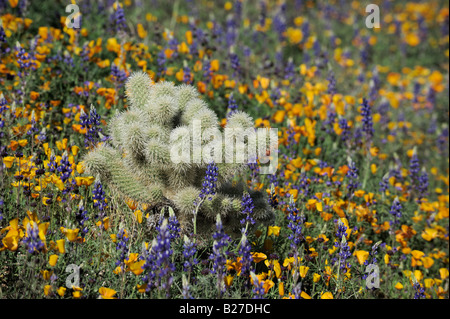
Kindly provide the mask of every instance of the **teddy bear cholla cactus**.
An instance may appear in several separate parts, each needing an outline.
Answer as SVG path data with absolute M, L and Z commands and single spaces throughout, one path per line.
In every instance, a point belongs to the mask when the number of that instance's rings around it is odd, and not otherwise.
M 153 206 L 172 205 L 184 230 L 192 230 L 192 223 L 195 201 L 199 196 L 208 163 L 183 162 L 175 163 L 171 160 L 171 148 L 177 140 L 172 140 L 170 135 L 186 139 L 192 155 L 194 153 L 189 138 L 193 128 L 194 120 L 200 120 L 202 132 L 219 130 L 218 119 L 216 115 L 200 97 L 196 89 L 187 85 L 176 86 L 170 82 L 153 83 L 145 72 L 136 72 L 126 82 L 127 96 L 130 104 L 127 111 L 116 114 L 107 125 L 111 140 L 111 145 L 103 143 L 99 145 L 85 156 L 84 163 L 88 173 L 99 176 L 113 191 L 125 198 Z M 223 161 L 216 164 L 218 168 L 217 192 L 211 200 L 205 200 L 198 211 L 197 220 L 197 233 L 208 234 L 213 231 L 216 214 L 220 214 L 225 228 L 230 235 L 239 234 L 240 226 L 241 199 L 244 191 L 248 191 L 254 202 L 254 219 L 260 223 L 270 223 L 274 218 L 274 212 L 261 192 L 249 190 L 241 183 L 231 184 L 233 177 L 244 174 L 248 167 L 247 163 L 227 163 Z M 253 120 L 245 112 L 238 112 L 228 119 L 227 127 L 253 128 Z M 203 146 L 212 140 L 203 134 L 201 142 Z M 228 152 L 223 146 L 224 156 Z

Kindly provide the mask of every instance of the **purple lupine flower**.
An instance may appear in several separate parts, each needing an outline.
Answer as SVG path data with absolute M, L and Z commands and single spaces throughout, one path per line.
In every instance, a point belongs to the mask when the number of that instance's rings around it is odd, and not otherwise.
M 5 32 L 2 24 L 0 24 L 0 44 L 6 42 L 6 34 Z
M 423 288 L 419 282 L 415 282 L 413 286 L 415 290 L 414 300 L 415 299 L 425 299 L 426 297 L 425 293 L 425 289 Z
M 199 209 L 205 199 L 212 200 L 212 199 L 216 192 L 218 172 L 218 166 L 213 162 L 208 164 L 204 179 L 202 184 L 202 188 L 199 195 L 194 202 L 193 217 L 194 233 L 196 233 L 196 220 Z
M 238 252 L 241 257 L 241 264 L 242 264 L 240 276 L 243 277 L 248 278 L 249 274 L 253 270 L 252 266 L 253 258 L 251 252 L 251 243 L 249 242 L 245 233 L 243 233 L 240 245 L 239 252 Z
M 61 174 L 60 179 L 61 177 L 62 182 L 66 182 L 70 176 L 73 170 L 72 168 L 72 164 L 69 162 L 68 157 L 66 153 L 64 153 L 58 165 L 56 170 Z
M 350 126 L 349 126 L 347 121 L 345 118 L 341 118 L 338 122 L 339 127 L 342 131 L 341 135 L 341 139 L 343 142 L 347 142 L 350 138 L 351 131 L 350 130 Z
M 206 80 L 206 82 L 210 82 L 212 78 L 213 72 L 211 68 L 211 64 L 209 60 L 205 60 L 203 64 L 203 75 Z
M 218 213 L 216 221 L 216 230 L 212 236 L 214 240 L 213 247 L 213 252 L 208 258 L 213 261 L 213 264 L 211 272 L 217 276 L 217 285 L 219 297 L 221 296 L 225 290 L 224 282 L 226 261 L 226 252 L 228 244 L 231 240 L 229 236 L 225 233 L 221 219 Z
M 49 162 L 47 165 L 49 172 L 55 172 L 56 170 L 57 165 L 56 162 L 56 158 L 54 154 L 51 154 Z
M 240 222 L 242 224 L 248 223 L 252 225 L 256 223 L 252 216 L 254 208 L 253 200 L 252 199 L 248 192 L 244 192 L 241 203 L 242 212 L 241 213 L 245 215 L 245 218 L 241 219 Z
M 307 197 L 309 193 L 309 182 L 306 173 L 301 173 L 299 180 L 298 189 L 300 194 L 301 194 L 305 197 Z
M 189 239 L 186 235 L 184 239 L 183 250 L 183 254 L 184 260 L 183 267 L 183 271 L 189 273 L 191 272 L 193 267 L 198 264 L 198 260 L 195 256 L 197 251 L 197 244 Z
M 7 104 L 7 102 L 6 97 L 5 99 L 2 93 L 0 96 L 0 114 L 1 114 L 8 109 Z
M 358 170 L 355 163 L 352 161 L 351 161 L 346 177 L 348 178 L 348 182 L 347 187 L 349 196 L 352 196 L 354 192 L 359 186 L 360 185 L 358 181 L 359 178 L 358 174 Z
M 85 224 L 89 219 L 87 210 L 85 210 L 85 209 L 82 202 L 80 202 L 79 206 L 75 214 L 75 218 L 81 231 L 81 237 L 83 237 L 88 233 L 88 229 L 86 225 Z
M 423 198 L 427 196 L 428 186 L 429 188 L 429 182 L 428 175 L 426 171 L 423 171 L 419 177 L 418 180 L 417 190 L 418 192 L 418 203 L 421 203 Z
M 392 226 L 392 225 L 396 225 L 400 223 L 400 219 L 402 216 L 402 206 L 397 196 L 394 200 L 389 213 L 394 217 L 394 220 L 392 220 L 388 223 Z
M 173 210 L 169 209 L 169 212 L 168 225 L 167 225 L 169 233 L 170 240 L 173 240 L 179 238 L 180 236 L 181 229 L 180 224 L 176 216 L 173 212 Z M 163 216 L 162 215 L 159 224 L 155 227 L 156 231 L 160 232 L 160 226 L 162 223 Z
M 231 53 L 229 54 L 230 60 L 230 65 L 233 71 L 233 76 L 239 76 L 241 72 L 241 67 L 238 55 L 235 53 Z
M 3 198 L 0 198 L 0 221 L 4 220 L 3 219 L 3 208 L 2 208 L 4 204 L 4 202 Z
M 361 109 L 362 121 L 363 124 L 362 129 L 365 134 L 366 134 L 366 138 L 370 141 L 373 136 L 374 132 L 373 126 L 372 113 L 371 108 L 367 99 L 363 98 L 363 101 Z
M 389 179 L 387 177 L 383 177 L 381 181 L 379 182 L 379 186 L 380 186 L 379 190 L 381 193 L 385 193 L 386 191 L 387 190 L 388 190 L 390 185 L 389 184 Z
M 226 28 L 226 33 L 225 37 L 227 46 L 230 47 L 235 44 L 235 43 L 237 36 L 237 32 L 236 23 L 233 17 L 234 16 L 229 16 L 226 20 L 226 24 L 227 30 Z
M 118 260 L 116 261 L 115 265 L 118 266 L 124 265 L 124 261 L 127 257 L 128 251 L 127 243 L 129 239 L 126 233 L 126 229 L 121 228 L 118 233 L 117 236 L 117 241 L 116 250 L 120 252 L 120 256 Z
M 292 160 L 293 157 L 296 156 L 298 149 L 297 150 L 298 143 L 295 138 L 296 133 L 294 127 L 290 125 L 289 126 L 287 129 L 287 140 L 286 147 L 289 151 L 289 160 Z
M 444 152 L 448 151 L 449 132 L 448 128 L 444 128 L 441 133 L 438 137 L 436 143 L 438 147 L 440 153 L 444 153 Z
M 328 86 L 327 93 L 331 95 L 332 97 L 337 93 L 336 84 L 336 79 L 334 75 L 334 72 L 330 71 L 327 81 L 328 79 Z
M 101 119 L 100 115 L 99 115 L 96 110 L 92 105 L 88 116 L 82 109 L 80 116 L 80 123 L 82 128 L 87 130 L 85 137 L 85 147 L 91 146 L 95 146 L 100 140 L 100 134 L 102 131 L 100 119 Z
M 410 171 L 411 181 L 414 186 L 417 184 L 419 177 L 420 165 L 417 153 L 414 151 L 410 161 Z
M 113 63 L 111 67 L 111 75 L 112 81 L 116 84 L 117 88 L 121 88 L 127 78 L 127 75 L 125 71 L 120 69 L 117 65 Z
M 338 227 L 337 231 L 335 235 L 337 240 L 335 241 L 334 246 L 338 248 L 339 252 L 337 256 L 336 256 L 331 260 L 331 264 L 333 265 L 337 262 L 339 261 L 339 266 L 340 270 L 344 271 L 346 268 L 350 268 L 351 264 L 347 263 L 347 259 L 351 256 L 350 249 L 346 240 L 347 232 L 346 234 L 347 228 L 340 219 L 339 221 L 338 219 Z
M 184 299 L 194 299 L 192 295 L 190 293 L 190 288 L 188 280 L 185 275 L 186 274 L 182 274 L 182 295 Z
M 111 22 L 114 27 L 115 32 L 125 31 L 126 27 L 127 27 L 126 23 L 125 14 L 123 9 L 121 5 L 117 2 L 117 7 L 116 7 L 114 12 L 111 14 L 110 19 Z
M 22 46 L 18 43 L 17 42 L 15 55 L 19 66 L 19 70 L 18 74 L 20 78 L 23 78 L 29 75 L 29 70 L 36 70 L 36 62 L 29 53 L 28 54 Z
M 327 118 L 324 122 L 323 120 L 323 126 L 328 134 L 331 134 L 334 128 L 334 124 L 337 117 L 337 115 L 335 111 L 331 109 L 330 108 L 327 112 Z
M 278 36 L 279 41 L 281 42 L 285 40 L 285 33 L 287 29 L 286 18 L 286 5 L 283 1 L 283 3 L 281 3 L 280 7 L 277 13 L 274 18 L 273 24 Z
M 32 116 L 31 125 L 30 129 L 28 130 L 26 134 L 28 135 L 32 135 L 40 130 L 36 127 L 36 121 L 34 117 L 35 116 Z
M 26 235 L 24 239 L 23 238 L 23 243 L 26 245 L 28 253 L 33 254 L 33 253 L 42 251 L 44 247 L 44 243 L 42 241 L 39 237 L 39 229 L 36 223 L 32 222 L 27 223 Z
M 296 68 L 292 58 L 289 58 L 284 71 L 285 73 L 284 78 L 288 80 L 294 80 L 296 79 L 295 74 L 296 76 L 295 69 Z
M 93 206 L 100 212 L 96 215 L 96 219 L 101 219 L 105 214 L 105 210 L 107 206 L 105 193 L 103 189 L 102 183 L 98 180 L 97 180 L 94 185 L 94 190 L 93 188 L 92 193 L 94 202 Z
M 157 56 L 158 72 L 159 77 L 160 75 L 161 77 L 166 70 L 165 62 L 167 61 L 165 53 L 165 48 L 163 48 L 158 52 Z
M 253 284 L 254 286 L 252 291 L 253 293 L 253 299 L 264 299 L 265 292 L 264 283 L 265 282 L 260 282 L 256 275 L 251 277 L 253 277 Z
M 238 106 L 233 96 L 233 94 L 232 92 L 229 96 L 228 103 L 228 109 L 227 118 L 228 118 L 232 115 L 236 113 L 238 109 Z
M 290 199 L 287 209 L 288 213 L 287 219 L 289 220 L 288 228 L 292 231 L 288 238 L 291 242 L 290 246 L 296 253 L 302 242 L 303 241 L 302 226 L 305 220 L 296 207 L 292 196 Z
M 186 65 L 183 70 L 184 73 L 183 78 L 183 82 L 187 84 L 190 84 L 192 82 L 191 77 L 191 72 L 190 68 Z
M 158 289 L 160 292 L 164 292 L 167 299 L 170 295 L 170 288 L 173 281 L 173 277 L 172 275 L 175 270 L 175 266 L 172 262 L 173 249 L 171 247 L 171 243 L 170 239 L 171 235 L 168 226 L 168 220 L 164 219 L 160 225 L 158 235 L 153 241 L 150 250 L 145 255 L 146 261 L 142 268 L 143 268 L 146 273 L 143 278 L 144 283 L 147 283 L 146 293 L 154 287 Z
M 216 164 L 212 162 L 207 166 L 207 168 L 204 180 L 202 184 L 202 188 L 200 193 L 199 196 L 200 199 L 206 199 L 211 200 L 213 195 L 214 196 L 216 192 L 217 182 L 218 172 L 218 168 Z

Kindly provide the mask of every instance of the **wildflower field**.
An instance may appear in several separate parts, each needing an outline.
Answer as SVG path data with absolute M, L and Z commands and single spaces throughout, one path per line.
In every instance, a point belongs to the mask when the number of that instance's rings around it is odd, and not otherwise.
M 0 299 L 183 299 L 449 299 L 449 10 L 447 1 L 415 1 L 209 0 L 104 0 L 56 1 L 0 0 Z M 276 129 L 278 142 L 265 156 L 278 159 L 275 173 L 263 173 L 261 160 L 238 166 L 224 163 L 174 164 L 168 157 L 168 135 L 200 118 L 212 128 L 243 127 Z M 379 6 L 366 12 L 369 3 Z M 379 12 L 379 27 L 373 26 Z

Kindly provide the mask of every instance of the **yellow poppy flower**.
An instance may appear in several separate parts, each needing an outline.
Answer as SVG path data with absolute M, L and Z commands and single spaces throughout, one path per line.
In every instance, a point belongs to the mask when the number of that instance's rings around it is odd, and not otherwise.
M 8 169 L 11 168 L 14 161 L 15 157 L 9 156 L 7 156 L 3 158 L 3 162 Z
M 57 291 L 57 294 L 62 297 L 65 295 L 66 289 L 65 287 L 59 287 Z
M 309 269 L 309 267 L 303 266 L 304 265 L 300 266 L 300 274 L 301 278 L 305 278 Z
M 52 286 L 50 285 L 45 285 L 44 288 L 44 294 L 45 296 L 49 296 L 50 292 L 51 294 Z
M 109 288 L 103 287 L 102 286 L 99 290 L 99 294 L 100 293 L 102 299 L 117 299 L 113 296 L 117 293 L 115 290 Z
M 279 236 L 281 228 L 282 227 L 276 226 L 269 226 L 268 229 L 268 236 L 274 235 L 275 236 Z
M 265 253 L 259 253 L 257 252 L 252 254 L 253 262 L 258 263 L 266 259 L 267 259 L 267 255 L 263 254 Z
M 62 227 L 60 229 L 61 231 L 66 237 L 70 242 L 72 242 L 76 241 L 78 237 L 79 230 L 78 228 L 74 229 L 69 229 Z
M 58 241 L 57 239 L 56 245 L 57 243 L 57 248 L 60 254 L 64 254 L 65 252 L 65 239 L 59 239 Z
M 334 299 L 332 293 L 330 292 L 326 292 L 321 295 L 321 299 Z
M 394 289 L 401 290 L 405 287 L 399 282 L 397 282 L 397 283 L 394 287 L 396 288 Z
M 362 250 L 358 250 L 360 251 L 356 251 L 355 254 L 360 265 L 363 265 L 364 263 L 367 259 L 369 255 L 369 252 Z
M 54 267 L 56 264 L 58 259 L 58 255 L 53 254 L 53 256 L 52 254 L 49 258 L 49 263 L 51 267 Z
M 313 276 L 313 282 L 316 283 L 321 279 L 321 275 L 320 275 L 316 273 L 314 273 Z

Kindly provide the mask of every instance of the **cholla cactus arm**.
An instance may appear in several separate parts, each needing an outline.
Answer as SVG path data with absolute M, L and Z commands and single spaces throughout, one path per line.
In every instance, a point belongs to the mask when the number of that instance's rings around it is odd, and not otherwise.
M 243 183 L 232 185 L 232 181 L 245 174 L 249 166 L 244 162 L 238 163 L 225 161 L 223 156 L 229 156 L 225 147 L 227 136 L 223 144 L 218 117 L 201 98 L 196 89 L 188 85 L 175 86 L 172 82 L 153 83 L 145 72 L 136 72 L 127 80 L 126 88 L 130 106 L 126 111 L 116 114 L 110 121 L 107 128 L 111 138 L 111 145 L 102 143 L 85 155 L 84 162 L 87 172 L 95 176 L 99 175 L 103 183 L 108 185 L 113 191 L 123 197 L 155 207 L 171 203 L 184 230 L 191 227 L 196 200 L 199 196 L 208 163 L 206 154 L 213 155 L 221 147 L 218 157 L 211 156 L 218 167 L 217 193 L 209 200 L 205 200 L 199 209 L 197 223 L 199 233 L 207 234 L 213 231 L 215 218 L 218 212 L 222 217 L 224 226 L 229 233 L 240 235 L 241 199 L 244 191 L 248 191 Z M 255 129 L 252 118 L 244 112 L 236 112 L 228 118 L 227 128 L 235 128 L 238 135 L 228 139 L 242 138 L 246 149 L 251 139 L 247 138 L 249 130 Z M 249 191 L 254 203 L 254 219 L 261 223 L 271 223 L 275 214 L 262 193 L 255 191 Z M 194 129 L 201 133 L 201 152 L 193 147 Z M 175 161 L 173 151 L 175 145 L 181 145 L 184 158 L 180 161 Z M 201 161 L 193 161 L 194 155 Z M 220 139 L 216 146 L 217 135 Z
M 131 75 L 128 79 L 126 83 L 126 90 L 127 98 L 130 100 L 131 108 L 142 109 L 148 101 L 150 97 L 150 92 L 151 86 L 153 82 L 150 78 L 147 73 L 140 71 L 141 72 L 136 72 Z

